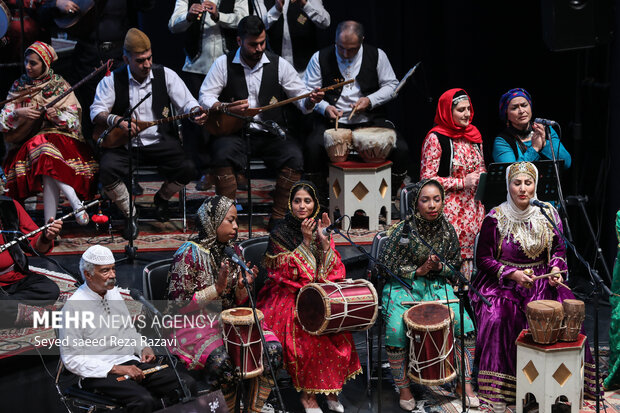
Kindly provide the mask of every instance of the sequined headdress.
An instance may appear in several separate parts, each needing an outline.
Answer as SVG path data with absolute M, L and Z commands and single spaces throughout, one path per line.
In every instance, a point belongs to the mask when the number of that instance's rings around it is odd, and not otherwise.
M 507 184 L 516 176 L 521 174 L 525 174 L 529 176 L 537 183 L 538 177 L 538 171 L 535 165 L 529 162 L 519 162 L 511 164 L 507 171 Z

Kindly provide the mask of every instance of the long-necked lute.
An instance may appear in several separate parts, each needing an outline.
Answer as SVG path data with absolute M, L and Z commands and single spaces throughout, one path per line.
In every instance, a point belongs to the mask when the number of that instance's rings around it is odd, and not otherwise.
M 25 90 L 18 94 L 17 94 L 11 98 L 7 98 L 6 100 L 0 102 L 0 106 L 3 106 L 10 102 L 17 101 L 30 97 L 42 89 L 42 86 L 35 86 L 37 87 L 32 87 Z
M 113 128 L 105 138 L 105 139 L 101 136 L 106 129 L 101 125 L 96 125 L 93 134 L 93 139 L 99 148 L 115 148 L 127 144 L 129 140 L 128 133 L 119 127 Z M 132 119 L 132 123 L 135 123 L 139 132 L 144 130 L 149 127 L 173 121 L 180 120 L 203 113 L 208 113 L 209 111 L 201 108 L 200 110 L 190 112 L 186 114 L 173 116 L 151 121 L 145 121 Z
M 42 126 L 44 115 L 48 108 L 52 107 L 76 89 L 88 81 L 104 69 L 109 69 L 112 65 L 112 60 L 110 59 L 87 76 L 71 87 L 49 103 L 39 108 L 40 116 L 36 119 L 25 119 L 21 125 L 14 129 L 5 132 L 4 137 L 6 142 L 11 143 L 19 143 L 33 136 L 40 131 Z
M 54 222 L 51 222 L 29 233 L 19 237 L 11 241 L 0 246 L 0 254 L 17 243 L 32 237 L 37 234 L 45 230 L 51 226 Z M 77 209 L 72 212 L 65 215 L 57 220 L 65 220 L 91 207 L 100 203 L 100 200 L 95 200 Z
M 220 136 L 232 134 L 240 130 L 243 126 L 245 120 L 228 115 L 223 110 L 212 110 L 206 124 L 207 129 L 210 134 Z M 310 96 L 312 92 L 310 92 L 305 94 L 280 101 L 273 104 L 257 108 L 248 108 L 242 115 L 246 117 L 252 117 L 263 112 L 280 107 L 282 106 Z M 355 81 L 355 79 L 351 79 L 329 86 L 328 86 L 318 90 L 319 92 L 323 92 L 340 88 Z

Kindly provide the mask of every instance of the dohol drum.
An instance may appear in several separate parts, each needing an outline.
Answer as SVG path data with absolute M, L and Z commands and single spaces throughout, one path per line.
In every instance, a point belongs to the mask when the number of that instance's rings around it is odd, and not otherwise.
M 583 301 L 575 299 L 565 299 L 562 303 L 564 313 L 563 326 L 564 327 L 560 334 L 559 339 L 560 341 L 571 342 L 578 340 L 582 324 L 585 318 L 585 305 Z
M 454 357 L 454 339 L 453 335 L 454 313 L 452 309 L 446 305 L 435 303 L 421 303 L 407 310 L 403 316 L 407 329 L 407 335 L 410 339 L 410 350 L 408 375 L 414 382 L 425 385 L 440 385 L 453 380 L 457 376 Z
M 262 358 L 263 348 L 258 327 L 254 322 L 254 317 L 251 308 L 240 307 L 226 310 L 221 313 L 222 327 L 222 333 L 227 352 L 235 365 L 242 371 L 244 379 L 258 376 L 264 371 Z M 257 310 L 258 322 L 262 322 L 264 315 L 260 310 Z
M 553 300 L 538 300 L 527 303 L 526 316 L 533 341 L 540 344 L 553 344 L 557 342 L 561 331 L 564 314 L 562 304 Z
M 396 133 L 393 129 L 376 127 L 368 127 L 366 128 L 360 128 L 353 131 L 353 146 L 365 162 L 372 163 L 384 162 L 394 146 L 396 139 Z
M 365 280 L 346 280 L 334 283 L 311 283 L 301 288 L 296 301 L 296 316 L 305 331 L 313 335 L 318 335 L 348 331 L 361 331 L 369 329 L 375 322 L 378 311 L 378 297 L 375 289 L 371 283 Z
M 342 128 L 338 129 L 327 129 L 324 133 L 324 145 L 332 163 L 342 162 L 346 161 L 349 154 L 350 148 L 352 145 L 352 133 L 351 129 Z

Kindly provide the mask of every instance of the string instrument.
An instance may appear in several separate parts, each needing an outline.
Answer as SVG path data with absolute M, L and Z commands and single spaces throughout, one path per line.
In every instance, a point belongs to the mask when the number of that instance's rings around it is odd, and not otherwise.
M 115 125 L 105 137 L 103 135 L 106 129 L 101 125 L 96 125 L 93 133 L 93 137 L 98 147 L 106 149 L 120 147 L 128 143 L 129 139 L 129 133 Z M 203 113 L 208 113 L 208 110 L 200 108 L 200 110 L 192 111 L 186 114 L 173 116 L 151 121 L 145 121 L 132 119 L 132 124 L 136 125 L 138 129 L 138 133 L 150 127 L 178 120 L 180 120 Z
M 30 97 L 41 90 L 44 86 L 35 86 L 37 87 L 32 87 L 27 89 L 12 97 L 0 102 L 0 106 L 4 106 L 8 103 Z
M 6 143 L 20 143 L 33 136 L 41 130 L 42 125 L 45 112 L 67 96 L 80 86 L 87 82 L 101 71 L 105 69 L 108 70 L 112 65 L 113 61 L 110 59 L 76 84 L 64 92 L 59 96 L 49 103 L 39 108 L 40 116 L 36 119 L 26 119 L 16 128 L 5 132 L 4 136 Z
M 219 136 L 232 134 L 240 130 L 243 126 L 244 120 L 226 114 L 225 109 L 211 112 L 206 124 L 207 131 L 213 135 Z M 310 92 L 299 96 L 294 97 L 269 105 L 257 108 L 249 108 L 242 113 L 244 117 L 250 118 L 269 110 L 274 109 L 293 102 L 309 97 L 312 92 Z M 355 81 L 355 79 L 351 79 L 318 90 L 318 93 L 340 88 Z
M 161 370 L 168 367 L 168 366 L 169 365 L 165 364 L 163 365 L 159 365 L 155 367 L 148 369 L 142 371 L 145 375 L 153 373 Z M 127 380 L 131 378 L 128 374 L 123 376 L 117 377 L 117 381 L 122 381 Z
M 69 28 L 73 26 L 94 7 L 96 1 L 92 0 L 71 0 L 79 7 L 79 11 L 74 13 L 65 13 L 60 17 L 54 18 L 56 25 L 61 29 L 65 29 Z
M 0 254 L 14 245 L 22 241 L 32 237 L 37 234 L 48 229 L 55 222 L 51 222 L 29 233 L 19 237 L 11 241 L 0 246 Z M 65 215 L 57 219 L 63 221 L 95 205 L 100 203 L 100 200 L 95 200 L 77 209 L 72 212 Z

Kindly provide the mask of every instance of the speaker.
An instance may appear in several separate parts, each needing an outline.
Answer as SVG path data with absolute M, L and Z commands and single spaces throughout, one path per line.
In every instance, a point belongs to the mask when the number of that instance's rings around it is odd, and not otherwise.
M 610 21 L 612 14 L 612 8 L 609 0 L 541 0 L 542 29 L 544 42 L 551 51 L 558 51 L 591 48 L 609 39 Z

